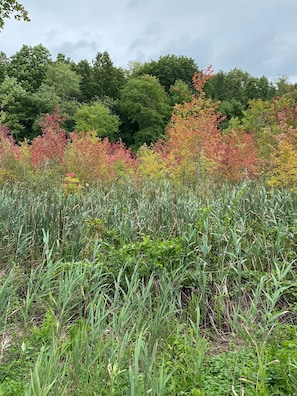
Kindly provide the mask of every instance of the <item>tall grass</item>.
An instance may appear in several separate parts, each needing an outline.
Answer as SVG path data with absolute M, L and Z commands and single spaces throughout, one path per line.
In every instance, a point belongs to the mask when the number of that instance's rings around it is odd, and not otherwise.
M 93 187 L 65 196 L 62 189 L 48 187 L 43 191 L 2 184 L 0 191 L 0 257 L 1 349 L 0 394 L 49 395 L 221 395 L 234 394 L 296 394 L 296 354 L 289 355 L 288 351 L 296 347 L 296 237 L 297 231 L 296 196 L 289 192 L 264 188 L 247 182 L 237 186 L 224 186 L 219 190 L 215 188 L 203 193 L 165 183 L 141 185 L 123 184 Z M 281 367 L 287 367 L 289 377 Z

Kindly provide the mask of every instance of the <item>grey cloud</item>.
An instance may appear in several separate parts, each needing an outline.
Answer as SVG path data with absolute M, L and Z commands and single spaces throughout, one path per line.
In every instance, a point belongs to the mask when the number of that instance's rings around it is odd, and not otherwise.
M 150 47 L 151 48 L 153 48 L 158 42 L 159 41 L 162 34 L 162 29 L 159 23 L 155 21 L 146 26 L 146 28 L 135 38 L 133 42 L 129 45 L 128 50 L 131 51 L 137 50 Z
M 129 11 L 129 10 L 134 9 L 138 7 L 141 7 L 148 4 L 153 2 L 155 0 L 129 0 L 126 6 L 125 5 L 125 9 Z
M 90 53 L 92 53 L 94 59 L 96 54 L 99 50 L 98 42 L 91 42 L 84 40 L 80 40 L 76 42 L 65 41 L 58 45 L 52 48 L 52 55 L 55 56 L 59 53 L 65 54 L 68 58 L 69 57 L 74 60 L 78 61 L 87 58 Z
M 107 50 L 116 64 L 122 66 L 129 60 L 137 60 L 144 61 L 154 59 L 166 54 L 173 54 L 189 56 L 195 59 L 199 67 L 205 68 L 211 63 L 215 70 L 227 71 L 236 67 L 243 69 L 256 76 L 266 75 L 272 77 L 278 75 L 296 76 L 297 35 L 296 30 L 297 0 L 209 0 L 205 2 L 194 0 L 173 1 L 169 0 L 127 0 L 119 2 L 118 0 L 86 0 L 82 3 L 71 0 L 53 0 L 49 2 L 43 2 L 39 0 L 30 0 L 28 7 L 32 21 L 28 24 L 12 21 L 8 21 L 4 31 L 0 33 L 0 49 L 10 56 L 21 48 L 22 44 L 35 45 L 42 43 L 53 54 L 61 52 L 77 61 L 85 58 L 92 60 L 98 51 Z
M 178 39 L 171 40 L 165 48 L 165 54 L 171 54 L 187 56 L 193 58 L 196 62 L 199 68 L 204 69 L 214 62 L 214 47 L 213 40 L 209 37 L 204 36 L 195 38 L 185 34 Z

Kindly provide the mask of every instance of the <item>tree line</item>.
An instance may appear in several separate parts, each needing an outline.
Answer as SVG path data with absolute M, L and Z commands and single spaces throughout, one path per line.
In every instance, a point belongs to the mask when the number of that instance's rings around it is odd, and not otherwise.
M 41 44 L 33 47 L 25 45 L 16 53 L 9 58 L 4 52 L 0 52 L 0 123 L 5 124 L 17 141 L 31 140 L 41 133 L 40 122 L 45 114 L 52 114 L 58 104 L 60 113 L 66 116 L 65 126 L 66 131 L 95 131 L 97 136 L 115 141 L 120 140 L 133 149 L 137 149 L 145 143 L 149 145 L 162 137 L 170 119 L 174 106 L 190 99 L 194 92 L 192 82 L 193 75 L 199 71 L 199 67 L 193 59 L 185 56 L 165 55 L 156 60 L 143 63 L 131 61 L 126 69 L 115 66 L 108 52 L 98 52 L 92 61 L 82 60 L 77 63 L 60 53 L 53 59 L 48 49 Z M 286 93 L 295 88 L 283 78 L 273 84 L 265 77 L 257 78 L 242 70 L 235 69 L 228 72 L 219 71 L 205 86 L 206 96 L 214 101 L 221 101 L 218 110 L 226 117 L 220 126 L 226 129 L 233 118 L 242 120 L 251 100 L 256 99 L 264 101 L 271 100 L 277 95 Z

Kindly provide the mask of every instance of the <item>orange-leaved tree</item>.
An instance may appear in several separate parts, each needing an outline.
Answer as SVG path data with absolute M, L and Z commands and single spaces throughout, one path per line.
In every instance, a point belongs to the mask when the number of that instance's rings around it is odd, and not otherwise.
M 193 85 L 196 90 L 196 94 L 193 94 L 190 102 L 185 102 L 175 105 L 171 119 L 166 131 L 167 140 L 164 144 L 164 155 L 166 156 L 172 175 L 176 177 L 183 182 L 198 180 L 201 184 L 202 177 L 208 173 L 216 156 L 216 152 L 220 135 L 219 123 L 222 119 L 221 115 L 217 112 L 218 104 L 206 98 L 203 90 L 204 84 L 214 75 L 210 66 L 204 73 L 200 72 L 196 73 L 193 77 Z
M 95 132 L 79 132 L 75 131 L 69 134 L 69 139 L 65 155 L 65 164 L 67 172 L 74 172 L 79 181 L 85 183 L 91 183 L 95 181 L 110 179 L 110 173 L 108 167 L 108 158 L 107 147 L 99 137 L 97 137 Z
M 248 134 L 241 128 L 235 128 L 223 133 L 220 127 L 220 122 L 225 119 L 218 110 L 219 103 L 213 102 L 207 98 L 203 90 L 205 83 L 214 75 L 210 66 L 204 73 L 196 73 L 193 77 L 193 85 L 196 91 L 189 102 L 184 102 L 175 106 L 173 112 L 170 123 L 166 131 L 167 138 L 161 151 L 159 148 L 159 154 L 166 160 L 172 175 L 183 182 L 193 182 L 197 181 L 199 186 L 204 180 L 229 181 L 236 182 L 243 178 L 254 176 L 257 170 L 257 156 L 253 134 Z
M 107 138 L 103 140 L 97 136 L 95 132 L 79 132 L 75 131 L 69 134 L 69 140 L 65 156 L 65 164 L 68 172 L 74 172 L 79 181 L 84 183 L 103 182 L 109 182 L 115 178 L 119 179 L 125 176 L 131 176 L 134 170 L 135 162 L 130 150 L 122 143 L 111 143 Z
M 175 106 L 173 112 L 170 122 L 166 130 L 166 141 L 164 142 L 163 155 L 166 159 L 172 175 L 183 182 L 191 182 L 198 181 L 199 185 L 203 178 L 211 173 L 213 165 L 216 160 L 221 132 L 219 125 L 223 118 L 218 111 L 218 103 L 214 103 L 209 99 L 207 99 L 203 90 L 204 84 L 214 75 L 210 66 L 204 73 L 200 72 L 196 73 L 193 77 L 193 85 L 196 91 L 193 95 L 190 102 L 184 102 Z

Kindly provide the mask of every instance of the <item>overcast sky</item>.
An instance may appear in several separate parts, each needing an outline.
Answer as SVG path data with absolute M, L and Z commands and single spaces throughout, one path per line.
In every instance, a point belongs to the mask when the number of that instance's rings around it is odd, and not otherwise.
M 53 58 L 60 52 L 77 62 L 83 59 L 93 60 L 98 52 L 108 51 L 112 60 L 116 66 L 126 67 L 129 61 L 143 61 L 157 60 L 160 56 L 168 54 L 183 55 L 194 58 L 201 70 L 212 64 L 215 71 L 222 70 L 226 72 L 236 67 L 248 72 L 257 77 L 264 75 L 271 79 L 286 75 L 292 82 L 297 80 L 297 0 L 111 0 L 19 0 L 29 12 L 31 23 L 10 20 L 6 22 L 4 29 L 0 34 L 0 51 L 4 51 L 9 56 L 20 50 L 23 44 L 32 46 L 41 44 L 50 50 Z

